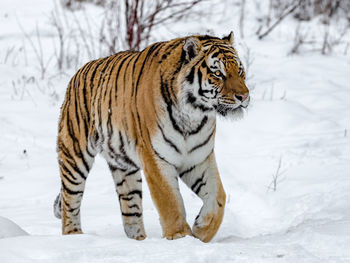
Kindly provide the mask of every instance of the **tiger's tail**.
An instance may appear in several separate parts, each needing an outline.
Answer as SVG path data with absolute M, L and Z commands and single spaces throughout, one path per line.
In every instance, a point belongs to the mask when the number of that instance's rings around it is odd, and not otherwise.
M 62 206 L 61 202 L 62 198 L 61 197 L 61 193 L 59 193 L 56 198 L 53 205 L 53 211 L 56 218 L 61 219 L 62 217 Z

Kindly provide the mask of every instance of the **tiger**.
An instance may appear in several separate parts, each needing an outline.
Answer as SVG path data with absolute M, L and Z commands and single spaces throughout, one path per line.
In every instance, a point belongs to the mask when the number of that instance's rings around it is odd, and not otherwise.
M 61 181 L 61 190 L 54 203 L 54 215 L 62 221 L 62 234 L 82 234 L 80 210 L 86 180 L 91 169 L 96 155 L 100 153 L 106 161 L 112 175 L 119 201 L 124 230 L 128 238 L 142 240 L 146 238 L 142 212 L 142 170 L 147 182 L 153 202 L 158 211 L 163 237 L 171 240 L 189 235 L 208 243 L 217 232 L 223 220 L 226 196 L 219 174 L 214 152 L 214 145 L 217 116 L 232 118 L 243 116 L 250 101 L 249 91 L 245 83 L 245 71 L 233 43 L 233 32 L 223 38 L 207 35 L 194 35 L 152 44 L 141 51 L 125 51 L 89 62 L 79 69 L 69 82 L 59 118 L 57 142 L 58 161 Z M 182 197 L 179 188 L 179 178 L 202 200 L 203 204 L 191 228 L 186 221 L 186 214 Z

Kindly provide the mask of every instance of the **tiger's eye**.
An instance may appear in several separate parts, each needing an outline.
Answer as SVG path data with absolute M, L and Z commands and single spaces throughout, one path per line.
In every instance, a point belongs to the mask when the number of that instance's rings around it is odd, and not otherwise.
M 218 69 L 215 73 L 216 76 L 221 76 L 221 71 L 219 70 Z

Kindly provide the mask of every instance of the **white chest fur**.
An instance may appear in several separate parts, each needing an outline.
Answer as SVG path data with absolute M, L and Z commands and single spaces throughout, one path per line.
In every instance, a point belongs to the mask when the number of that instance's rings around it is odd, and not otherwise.
M 152 142 L 154 149 L 160 157 L 164 158 L 165 160 L 179 169 L 190 167 L 198 164 L 205 160 L 205 159 L 214 148 L 215 118 L 202 117 L 201 119 L 189 123 L 188 127 L 184 127 L 185 124 L 178 122 L 180 129 L 189 131 L 181 133 L 177 130 L 169 119 L 163 121 L 156 135 L 152 138 Z

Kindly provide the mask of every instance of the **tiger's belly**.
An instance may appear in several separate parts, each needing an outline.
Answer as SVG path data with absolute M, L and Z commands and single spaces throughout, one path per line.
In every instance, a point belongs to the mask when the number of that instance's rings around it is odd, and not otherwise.
M 213 151 L 214 145 L 215 122 L 209 122 L 196 133 L 185 136 L 174 129 L 172 125 L 167 123 L 159 128 L 157 133 L 151 138 L 151 143 L 155 154 L 160 159 L 172 165 L 178 170 L 182 170 L 196 165 L 204 161 L 210 154 Z M 141 156 L 138 156 L 136 144 L 121 130 L 119 130 L 115 126 L 112 133 L 108 128 L 108 125 L 103 125 L 102 131 L 104 140 L 100 144 L 100 151 L 102 155 L 107 161 L 111 169 L 117 169 L 123 171 L 128 171 L 138 169 L 143 169 L 142 165 Z
M 117 169 L 121 171 L 131 171 L 136 170 L 141 168 L 141 163 L 139 158 L 136 152 L 135 142 L 131 141 L 128 137 L 123 131 L 119 130 L 115 127 L 113 133 L 106 133 L 106 138 L 100 145 L 100 151 L 102 155 L 106 160 L 111 169 L 113 170 Z

